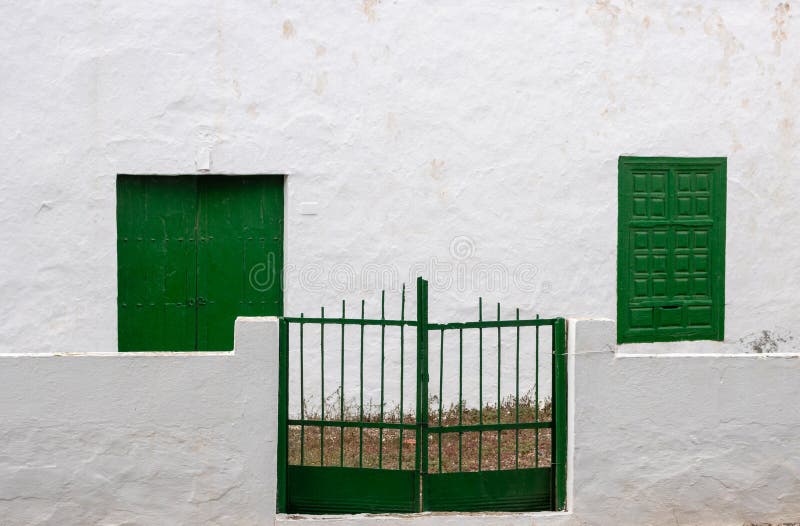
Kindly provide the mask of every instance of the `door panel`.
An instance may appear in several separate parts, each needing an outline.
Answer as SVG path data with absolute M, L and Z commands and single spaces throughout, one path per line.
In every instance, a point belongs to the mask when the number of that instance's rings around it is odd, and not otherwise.
M 238 316 L 282 315 L 282 292 L 281 288 L 283 209 L 282 180 L 274 176 L 204 178 L 199 180 L 199 218 L 200 232 L 198 246 L 198 350 L 220 351 L 233 349 L 234 320 Z
M 118 289 L 119 351 L 193 351 L 196 347 L 196 277 L 195 244 L 196 192 L 193 177 L 163 177 L 119 176 L 118 181 Z
M 434 474 L 430 474 L 426 477 L 427 489 L 425 511 L 455 511 L 466 512 L 509 511 L 523 512 L 551 510 L 553 505 L 553 490 L 554 484 L 552 468 L 535 468 L 492 471 Z
M 414 471 L 406 470 L 359 469 L 350 467 L 328 466 L 293 466 L 287 468 L 287 497 L 286 513 L 408 513 L 417 511 L 414 507 L 417 501 L 415 494 L 419 494 L 419 485 Z

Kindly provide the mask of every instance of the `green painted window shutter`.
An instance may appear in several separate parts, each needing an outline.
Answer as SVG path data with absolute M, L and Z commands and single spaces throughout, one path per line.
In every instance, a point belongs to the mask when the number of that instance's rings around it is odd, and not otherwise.
M 234 322 L 237 316 L 282 315 L 283 178 L 279 176 L 156 176 L 120 175 L 117 179 L 118 335 L 120 351 L 219 351 L 232 349 Z
M 619 343 L 691 340 L 722 340 L 724 331 L 724 277 L 726 178 L 726 158 L 619 157 L 618 269 L 617 286 L 618 338 Z

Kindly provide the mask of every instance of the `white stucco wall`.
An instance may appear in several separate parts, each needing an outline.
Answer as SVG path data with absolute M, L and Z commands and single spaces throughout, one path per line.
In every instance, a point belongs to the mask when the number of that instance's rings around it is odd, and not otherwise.
M 615 324 L 609 321 L 570 320 L 572 466 L 569 471 L 573 511 L 580 524 L 748 525 L 796 523 L 800 517 L 800 457 L 797 452 L 800 417 L 797 382 L 800 372 L 800 354 L 745 355 L 741 354 L 649 355 L 619 354 L 615 345 Z
M 0 355 L 0 522 L 3 526 L 125 524 L 131 525 L 270 524 L 275 512 L 277 399 L 277 322 L 273 319 L 238 318 L 236 328 L 234 353 L 169 354 L 161 353 L 59 354 L 51 356 Z
M 430 276 L 433 320 L 474 318 L 476 296 L 547 315 L 615 317 L 615 283 L 617 156 L 622 155 L 728 156 L 728 207 L 726 339 L 731 351 L 748 350 L 766 329 L 781 351 L 796 348 L 798 300 L 796 222 L 800 61 L 797 10 L 782 2 L 646 2 L 520 1 L 508 3 L 354 0 L 340 5 L 315 2 L 75 1 L 52 3 L 2 3 L 0 17 L 3 176 L 0 180 L 0 348 L 6 352 L 103 351 L 116 348 L 115 174 L 120 173 L 195 174 L 200 167 L 219 173 L 288 173 L 286 195 L 287 314 L 366 296 L 368 316 L 378 313 L 378 289 L 421 273 Z M 506 276 L 506 285 L 491 287 L 477 278 L 490 274 Z M 693 350 L 720 350 L 704 344 Z

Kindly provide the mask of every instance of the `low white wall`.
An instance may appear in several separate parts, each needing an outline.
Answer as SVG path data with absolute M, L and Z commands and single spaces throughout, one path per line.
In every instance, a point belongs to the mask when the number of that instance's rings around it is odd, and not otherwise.
M 235 350 L 231 353 L 154 353 L 28 356 L 0 355 L 0 416 L 0 521 L 1 525 L 180 524 L 271 524 L 275 511 L 278 341 L 277 320 L 239 318 L 236 323 Z
M 738 525 L 754 523 L 800 522 L 800 356 L 785 354 L 747 354 L 657 355 L 616 353 L 615 325 L 612 321 L 570 320 L 571 381 L 573 386 L 572 459 L 572 511 L 581 524 L 641 525 L 645 524 Z
M 277 407 L 277 322 L 273 319 L 237 319 L 234 353 L 0 356 L 0 524 L 81 524 L 273 524 L 275 507 Z M 571 320 L 569 327 L 570 377 L 570 420 L 569 513 L 326 517 L 304 518 L 278 516 L 278 524 L 398 524 L 422 526 L 448 524 L 552 526 L 673 524 L 732 525 L 787 522 L 800 520 L 800 410 L 797 387 L 800 376 L 800 356 L 784 354 L 686 355 L 617 353 L 614 322 L 602 320 Z

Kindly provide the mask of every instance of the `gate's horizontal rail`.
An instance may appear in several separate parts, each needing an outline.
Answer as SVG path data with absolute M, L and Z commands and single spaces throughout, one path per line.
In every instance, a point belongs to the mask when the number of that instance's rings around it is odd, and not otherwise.
M 417 426 L 415 423 L 383 422 L 354 421 L 354 420 L 345 421 L 339 420 L 316 420 L 288 419 L 288 425 L 293 426 L 320 427 L 334 427 L 339 428 L 343 427 L 352 428 L 365 428 L 388 429 L 404 429 L 415 430 Z
M 544 326 L 554 325 L 556 320 L 552 319 L 540 318 L 541 319 L 486 321 L 447 323 L 430 323 L 426 326 L 430 330 L 473 329 L 490 328 Z M 367 319 L 349 318 L 322 318 L 300 317 L 284 317 L 283 319 L 290 323 L 295 323 L 325 325 L 352 325 L 375 326 L 417 326 L 417 321 L 401 320 Z
M 554 325 L 556 320 L 541 318 L 540 319 L 520 320 L 505 320 L 466 322 L 444 323 L 443 324 L 429 323 L 428 326 L 429 330 L 471 329 L 514 327 L 545 326 Z
M 434 426 L 427 427 L 430 433 L 439 434 L 459 432 L 473 432 L 496 431 L 532 429 L 552 428 L 554 424 L 550 421 L 542 421 L 538 422 L 530 422 L 491 424 L 487 423 L 470 425 Z
M 432 426 L 428 427 L 429 432 L 439 434 L 445 433 L 466 432 L 496 431 L 553 428 L 552 421 L 541 421 L 539 422 L 526 422 L 514 423 L 461 425 L 445 426 Z M 312 420 L 288 419 L 288 425 L 292 426 L 349 428 L 402 429 L 415 430 L 417 425 L 413 423 L 383 422 L 372 422 L 329 420 Z
M 407 320 L 369 319 L 353 318 L 326 318 L 296 317 L 283 317 L 282 319 L 290 323 L 326 325 L 360 325 L 367 326 L 371 325 L 386 326 L 416 326 L 418 322 Z

